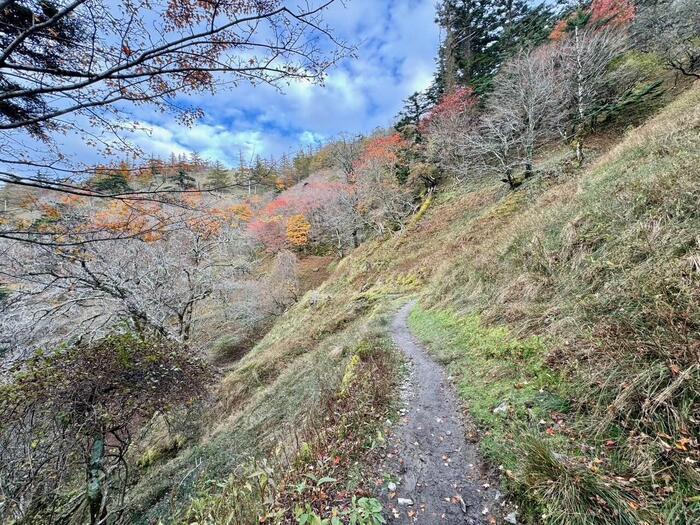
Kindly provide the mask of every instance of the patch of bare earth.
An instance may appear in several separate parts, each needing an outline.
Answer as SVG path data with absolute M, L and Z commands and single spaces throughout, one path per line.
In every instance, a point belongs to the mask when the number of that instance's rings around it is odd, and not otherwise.
M 401 419 L 390 436 L 386 456 L 382 458 L 380 468 L 387 482 L 382 494 L 388 522 L 395 524 L 490 524 L 502 522 L 498 517 L 504 512 L 502 497 L 479 454 L 477 445 L 467 439 L 467 426 L 454 390 L 442 367 L 433 361 L 411 335 L 406 322 L 413 304 L 407 304 L 396 316 L 392 326 L 392 336 L 395 343 L 410 363 L 410 372 L 402 393 L 406 405 L 401 411 Z

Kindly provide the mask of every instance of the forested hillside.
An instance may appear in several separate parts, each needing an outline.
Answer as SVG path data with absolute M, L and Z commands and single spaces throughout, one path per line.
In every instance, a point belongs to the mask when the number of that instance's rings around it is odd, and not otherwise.
M 496 497 L 487 506 L 460 494 L 446 494 L 460 521 L 443 515 L 442 522 L 522 523 L 555 525 L 688 524 L 700 522 L 700 4 L 692 0 L 554 2 L 442 0 L 436 10 L 443 37 L 431 86 L 409 97 L 392 127 L 357 136 L 345 134 L 277 159 L 242 158 L 237 166 L 175 153 L 166 159 L 129 154 L 61 179 L 15 172 L 3 175 L 0 230 L 0 517 L 4 523 L 113 523 L 380 525 L 386 523 L 434 523 L 418 488 L 404 494 L 410 471 L 388 471 L 387 462 L 404 460 L 396 444 L 411 413 L 416 366 L 395 338 L 396 311 L 414 301 L 407 328 L 445 371 L 467 425 L 462 431 L 477 450 L 479 477 L 473 492 Z M 34 51 L 53 39 L 69 48 L 84 28 L 63 3 L 10 2 L 2 7 L 15 25 L 0 22 L 1 45 L 12 55 L 17 26 L 32 34 L 38 21 L 63 20 L 53 33 L 37 33 Z M 302 15 L 273 11 L 279 2 L 224 3 L 225 16 L 261 17 L 286 34 L 280 52 L 311 57 L 314 67 L 331 67 L 300 41 L 307 30 L 332 39 L 313 9 Z M 0 84 L 14 105 L 0 103 L 3 129 L 24 126 L 36 137 L 51 133 L 55 99 L 13 94 L 22 86 L 0 71 Z M 163 16 L 176 31 L 223 16 L 208 3 L 170 2 Z M 167 81 L 186 89 L 210 89 L 218 63 L 191 67 L 191 57 L 176 56 L 178 68 Z M 26 47 L 19 59 L 50 68 L 54 79 L 71 74 Z M 197 41 L 200 61 L 233 38 L 224 28 L 219 42 Z M 144 87 L 138 81 L 127 89 L 158 100 L 174 85 Z M 283 75 L 322 75 L 307 62 Z M 451 458 L 426 455 L 420 461 L 450 468 Z M 263 81 L 277 80 L 278 69 L 261 71 Z M 46 171 L 48 164 L 22 156 L 24 162 Z M 238 61 L 238 75 L 254 74 Z

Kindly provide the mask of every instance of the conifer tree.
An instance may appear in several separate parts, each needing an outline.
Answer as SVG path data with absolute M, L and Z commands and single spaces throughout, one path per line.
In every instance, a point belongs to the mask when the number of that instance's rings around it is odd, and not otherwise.
M 222 191 L 228 186 L 230 185 L 230 177 L 228 172 L 225 167 L 220 161 L 216 161 L 213 166 L 207 177 L 207 187 L 211 189 L 216 189 Z
M 436 80 L 436 87 L 439 94 L 453 91 L 459 85 L 471 85 L 477 87 L 477 91 L 485 89 L 488 77 L 492 74 L 496 60 L 494 45 L 497 40 L 497 17 L 496 0 L 444 0 L 437 10 L 437 22 L 445 29 L 446 37 L 440 50 L 438 59 L 439 65 Z
M 553 23 L 557 2 L 552 5 L 544 3 L 533 5 L 526 0 L 444 0 L 438 8 L 437 21 L 444 29 L 446 36 L 438 54 L 438 70 L 434 85 L 430 91 L 431 97 L 437 99 L 461 86 L 471 86 L 478 95 L 490 91 L 492 79 L 505 59 L 521 50 L 538 44 L 547 38 Z
M 188 174 L 183 168 L 180 168 L 176 176 L 176 184 L 179 189 L 184 190 L 192 189 L 196 187 L 195 179 Z

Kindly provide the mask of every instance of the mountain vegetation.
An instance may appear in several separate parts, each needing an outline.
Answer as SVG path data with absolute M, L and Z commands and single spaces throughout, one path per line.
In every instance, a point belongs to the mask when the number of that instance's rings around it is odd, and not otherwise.
M 377 467 L 399 418 L 397 394 L 406 369 L 389 336 L 388 323 L 400 305 L 417 298 L 409 327 L 450 374 L 465 411 L 474 421 L 480 450 L 498 475 L 505 498 L 518 509 L 517 522 L 551 525 L 687 524 L 700 522 L 700 264 L 700 4 L 692 0 L 553 2 L 441 0 L 435 21 L 445 30 L 432 85 L 408 98 L 394 126 L 360 136 L 344 135 L 278 159 L 241 158 L 238 167 L 175 152 L 166 160 L 127 149 L 103 165 L 77 167 L 3 148 L 0 231 L 0 520 L 9 523 L 338 524 L 381 525 L 388 515 L 377 497 L 390 483 Z M 277 1 L 188 2 L 108 3 L 0 1 L 0 130 L 7 145 L 23 134 L 54 148 L 53 134 L 68 132 L 63 115 L 74 114 L 106 129 L 124 115 L 118 102 L 167 104 L 169 92 L 213 90 L 224 73 L 239 81 L 323 80 L 323 71 L 352 50 L 334 38 L 322 21 L 323 6 L 298 12 Z M 318 37 L 335 42 L 329 55 L 316 46 Z M 159 33 L 139 8 L 166 24 Z M 96 59 L 81 60 L 86 40 Z

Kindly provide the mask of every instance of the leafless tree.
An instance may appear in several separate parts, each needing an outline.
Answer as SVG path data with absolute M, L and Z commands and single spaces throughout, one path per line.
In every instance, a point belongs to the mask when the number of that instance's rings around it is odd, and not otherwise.
M 362 136 L 357 136 L 353 137 L 342 133 L 334 142 L 329 145 L 332 161 L 335 167 L 341 171 L 346 178 L 346 182 L 350 182 L 353 174 L 354 165 L 362 151 Z
M 455 177 L 459 182 L 479 177 L 480 173 L 473 169 L 473 152 L 468 150 L 466 138 L 474 131 L 478 121 L 479 113 L 476 107 L 471 107 L 462 111 L 450 111 L 430 119 L 427 130 L 426 151 L 427 158 L 438 166 L 444 172 Z
M 343 257 L 346 253 L 359 245 L 361 224 L 361 219 L 358 213 L 358 201 L 354 185 L 350 184 L 344 187 L 339 187 L 334 199 L 325 201 L 311 211 L 309 218 L 312 228 L 312 242 L 317 245 L 334 246 L 339 256 Z
M 383 235 L 388 232 L 402 228 L 406 217 L 415 210 L 415 196 L 409 187 L 400 183 L 393 171 L 381 163 L 370 163 L 355 172 L 356 182 L 353 189 L 356 194 L 356 208 L 358 216 L 364 226 L 378 235 Z
M 517 186 L 516 172 L 522 165 L 522 158 L 520 154 L 522 150 L 522 145 L 520 131 L 518 127 L 518 117 L 508 110 L 495 108 L 481 117 L 476 127 L 463 137 L 463 149 L 467 151 L 471 170 L 478 176 L 496 176 L 513 188 Z
M 494 81 L 495 88 L 489 100 L 487 111 L 495 116 L 489 120 L 490 133 L 492 137 L 498 137 L 497 142 L 503 144 L 503 132 L 507 130 L 508 135 L 513 130 L 514 147 L 512 153 L 514 157 L 514 164 L 521 163 L 526 177 L 532 175 L 534 155 L 538 149 L 561 135 L 565 121 L 564 114 L 566 101 L 561 90 L 561 76 L 558 68 L 556 51 L 553 46 L 545 46 L 529 51 L 522 51 L 505 63 Z M 493 135 L 493 126 L 498 120 L 504 118 L 514 119 L 510 126 L 495 126 L 501 131 Z
M 683 75 L 696 79 L 700 79 L 700 3 L 694 0 L 659 0 L 652 2 L 646 2 L 640 6 L 638 14 L 633 26 L 633 32 L 635 43 L 645 50 L 657 53 L 661 56 L 668 68 L 678 72 Z
M 222 309 L 226 299 L 216 292 L 228 280 L 240 280 L 252 263 L 252 243 L 235 229 L 216 235 L 202 235 L 192 229 L 168 233 L 163 239 L 151 242 L 136 238 L 103 243 L 88 243 L 79 247 L 67 248 L 35 245 L 14 241 L 6 241 L 2 244 L 3 258 L 0 268 L 1 277 L 11 288 L 11 293 L 0 306 L 0 323 L 3 345 L 14 354 L 32 353 L 35 348 L 57 345 L 63 342 L 91 341 L 105 336 L 120 327 L 141 333 L 154 334 L 180 342 L 191 342 L 197 320 L 197 309 L 208 297 L 220 299 Z
M 562 83 L 560 87 L 568 98 L 568 139 L 574 141 L 578 163 L 583 163 L 583 134 L 598 114 L 600 108 L 609 102 L 605 97 L 609 92 L 608 85 L 609 80 L 605 73 L 612 62 L 629 48 L 629 40 L 626 31 L 615 28 L 581 28 L 577 26 L 568 37 L 558 44 L 558 51 L 562 74 Z
M 473 103 L 454 107 L 444 101 L 428 120 L 427 149 L 428 156 L 444 170 L 462 181 L 497 176 L 512 187 L 517 185 L 521 170 L 527 174 L 531 171 L 535 149 L 556 133 L 557 109 L 554 74 L 555 69 L 549 53 L 538 54 L 522 52 L 504 65 L 502 72 L 494 79 L 495 89 L 482 108 Z

